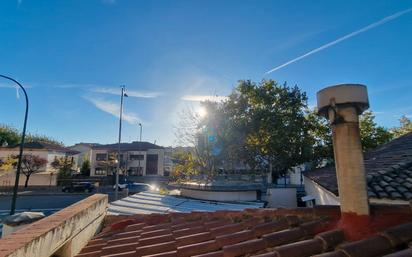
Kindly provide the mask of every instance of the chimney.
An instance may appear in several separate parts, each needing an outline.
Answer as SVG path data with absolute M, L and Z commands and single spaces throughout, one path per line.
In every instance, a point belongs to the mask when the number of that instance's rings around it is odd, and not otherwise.
M 358 116 L 365 110 L 369 108 L 367 90 L 366 86 L 357 84 L 343 84 L 324 88 L 317 93 L 317 99 L 318 113 L 329 120 L 332 128 L 333 138 L 333 145 L 336 171 L 341 209 L 341 220 L 349 221 L 362 219 L 367 220 L 370 212 L 369 207 L 364 163 L 360 136 Z

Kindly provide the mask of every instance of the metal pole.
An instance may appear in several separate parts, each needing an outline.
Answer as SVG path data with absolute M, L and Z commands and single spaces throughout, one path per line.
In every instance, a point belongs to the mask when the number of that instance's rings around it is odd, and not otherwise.
M 142 155 L 141 154 L 141 149 L 142 133 L 142 125 L 143 124 L 139 123 L 140 129 L 139 147 L 138 148 L 139 152 L 138 156 Z M 141 165 L 140 161 L 141 163 L 140 156 L 138 159 L 138 176 L 140 173 L 140 169 Z
M 12 78 L 8 77 L 9 76 L 0 75 L 0 77 L 7 79 L 17 84 L 22 90 L 25 96 L 26 106 L 24 122 L 22 135 L 20 144 L 19 155 L 17 166 L 15 181 L 15 185 L 14 185 L 12 201 L 11 206 L 10 215 L 12 215 L 15 213 L 17 196 L 18 190 L 19 180 L 21 169 L 22 160 L 23 154 L 24 143 L 26 131 L 27 120 L 28 116 L 29 104 L 28 97 L 25 88 L 17 81 Z
M 119 123 L 119 127 L 118 146 L 117 165 L 116 177 L 115 194 L 115 200 L 118 200 L 118 191 L 119 181 L 120 163 L 120 153 L 121 147 L 120 149 L 121 137 L 122 119 L 123 104 L 123 100 L 124 94 L 125 86 L 121 86 L 121 101 L 120 110 Z
M 142 139 L 142 125 L 143 124 L 139 123 L 140 129 L 140 138 L 139 140 L 141 143 Z

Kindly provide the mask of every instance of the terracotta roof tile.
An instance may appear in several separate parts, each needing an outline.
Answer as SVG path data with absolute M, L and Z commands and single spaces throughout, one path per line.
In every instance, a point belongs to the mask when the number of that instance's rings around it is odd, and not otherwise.
M 310 239 L 308 240 L 300 241 L 285 245 L 276 247 L 274 250 L 276 253 L 278 257 L 299 257 L 310 256 L 315 254 L 322 253 L 323 249 L 323 244 L 321 240 L 317 239 Z
M 195 255 L 195 257 L 223 257 L 224 255 L 223 256 L 223 251 L 214 251 L 216 252 L 204 253 L 206 254 Z
M 388 238 L 394 247 L 396 247 L 402 244 L 404 244 L 412 241 L 412 223 L 407 223 L 405 224 L 404 224 L 387 229 L 386 231 L 382 233 L 382 235 Z
M 82 251 L 77 257 L 87 257 L 102 256 L 106 254 L 115 254 L 129 256 L 182 257 L 189 256 L 216 257 L 235 256 L 301 256 L 343 257 L 370 256 L 387 254 L 397 250 L 403 250 L 412 244 L 412 212 L 410 207 L 384 206 L 370 206 L 375 222 L 370 224 L 377 230 L 378 234 L 370 237 L 366 234 L 362 240 L 349 243 L 342 230 L 336 228 L 340 216 L 339 207 L 330 207 L 301 208 L 289 209 L 268 209 L 233 212 L 220 211 L 217 215 L 199 212 L 176 215 L 169 214 L 157 215 L 136 215 L 126 218 L 130 219 L 121 226 L 112 223 L 105 226 L 117 229 L 113 232 L 104 228 L 104 236 L 98 235 Z M 115 222 L 122 222 L 121 218 Z M 138 230 L 125 232 L 132 229 Z
M 255 234 L 253 231 L 249 230 L 244 230 L 242 231 L 230 234 L 220 236 L 216 237 L 216 239 L 221 247 L 238 243 L 244 241 L 255 239 Z
M 263 235 L 264 236 L 262 238 L 266 241 L 268 246 L 271 247 L 277 246 L 297 241 L 305 237 L 305 235 L 304 230 L 303 232 L 301 228 L 292 228 L 294 229 L 289 229 L 271 233 Z
M 158 236 L 170 234 L 171 232 L 171 230 L 169 229 L 160 229 L 156 230 L 151 230 L 147 232 L 142 232 L 140 235 L 141 238 L 146 238 Z
M 178 246 L 182 246 L 186 245 L 193 244 L 206 241 L 213 240 L 214 238 L 210 232 L 204 232 L 202 233 L 194 234 L 176 238 L 176 241 Z
M 137 252 L 139 256 L 143 256 L 157 254 L 165 252 L 175 251 L 177 247 L 175 241 L 170 241 L 172 242 L 167 242 L 149 245 L 138 247 L 136 248 L 136 252 Z
M 200 233 L 205 231 L 205 228 L 202 226 L 196 226 L 198 227 L 189 228 L 185 228 L 177 230 L 172 231 L 173 235 L 176 237 L 180 237 L 193 234 Z
M 101 251 L 92 251 L 94 252 L 81 253 L 75 256 L 78 257 L 100 257 L 101 255 Z
M 169 242 L 174 240 L 174 238 L 172 234 L 164 234 L 166 235 L 154 236 L 155 237 L 140 238 L 139 241 L 138 240 L 140 246 L 153 245 L 153 244 L 160 243 Z
M 138 236 L 134 236 L 130 237 L 127 237 L 119 238 L 111 240 L 108 241 L 108 245 L 116 245 L 128 243 L 134 243 L 139 241 L 140 237 Z
M 255 226 L 254 228 L 254 232 L 257 237 L 259 237 L 265 234 L 273 232 L 278 231 L 285 229 L 289 227 L 289 224 L 286 219 L 282 219 L 280 220 L 274 221 L 260 224 Z
M 261 239 L 252 239 L 254 240 L 250 240 L 231 245 L 230 245 L 223 247 L 224 257 L 230 257 L 241 256 L 247 254 L 256 252 L 264 249 L 267 247 L 266 242 L 265 240 Z
M 104 257 L 136 257 L 136 251 L 131 251 L 127 252 L 125 252 L 114 254 L 101 256 Z
M 385 237 L 380 235 L 376 235 L 359 241 L 347 243 L 340 246 L 339 245 L 339 249 L 349 256 L 354 257 L 366 257 L 381 256 L 388 253 L 392 252 L 392 246 L 389 240 Z
M 215 237 L 218 236 L 229 234 L 243 230 L 245 226 L 243 223 L 236 223 L 234 224 L 230 224 L 214 228 L 210 229 L 210 231 Z
M 315 237 L 321 240 L 323 244 L 323 250 L 326 251 L 332 250 L 341 243 L 345 240 L 345 238 L 343 230 L 339 229 L 334 229 L 336 230 L 332 230 L 317 234 Z
M 411 257 L 412 255 L 412 248 L 408 248 L 410 249 L 407 249 L 393 253 L 391 254 L 385 255 L 382 257 Z
M 192 256 L 215 251 L 220 249 L 220 247 L 218 243 L 214 240 L 209 240 L 211 241 L 207 241 L 190 245 L 178 247 L 177 252 L 178 257 L 181 257 Z
M 136 249 L 139 244 L 138 242 L 130 243 L 125 242 L 124 244 L 112 245 L 107 246 L 102 248 L 101 251 L 101 255 L 106 255 L 115 254 L 121 252 L 133 251 L 136 250 Z

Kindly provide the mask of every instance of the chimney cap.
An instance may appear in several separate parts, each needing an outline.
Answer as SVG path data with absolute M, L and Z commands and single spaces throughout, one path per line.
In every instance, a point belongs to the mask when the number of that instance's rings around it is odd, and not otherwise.
M 367 89 L 366 85 L 358 84 L 341 84 L 327 87 L 317 92 L 317 101 L 318 113 L 321 115 L 327 115 L 329 107 L 333 105 L 338 106 L 353 106 L 358 110 L 358 114 L 360 114 L 364 111 L 369 108 L 369 103 Z

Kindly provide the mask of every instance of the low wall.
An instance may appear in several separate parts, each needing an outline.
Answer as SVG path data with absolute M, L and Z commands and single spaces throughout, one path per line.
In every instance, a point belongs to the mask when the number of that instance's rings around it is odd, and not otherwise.
M 56 183 L 57 179 L 57 174 L 50 175 L 50 173 L 40 173 L 36 174 L 32 174 L 29 179 L 28 185 L 31 186 L 54 186 L 58 183 Z M 0 177 L 0 186 L 5 187 L 7 187 L 14 186 L 15 180 L 15 172 L 8 172 Z M 26 176 L 24 174 L 20 174 L 19 181 L 19 186 L 24 186 L 25 180 L 26 180 Z
M 268 203 L 267 207 L 270 208 L 277 208 L 281 207 L 286 208 L 292 208 L 297 207 L 297 192 L 296 188 L 268 188 L 266 196 L 266 199 L 265 199 Z
M 192 198 L 204 200 L 219 201 L 227 202 L 236 201 L 256 201 L 257 199 L 257 192 L 255 191 L 218 191 L 198 190 L 182 188 L 179 190 L 181 191 L 181 195 L 184 196 Z
M 72 257 L 76 255 L 100 229 L 105 216 L 108 203 L 107 195 L 99 194 L 95 194 L 52 215 L 31 224 L 24 228 L 5 237 L 0 240 L 0 257 L 46 257 L 50 256 L 63 257 Z

